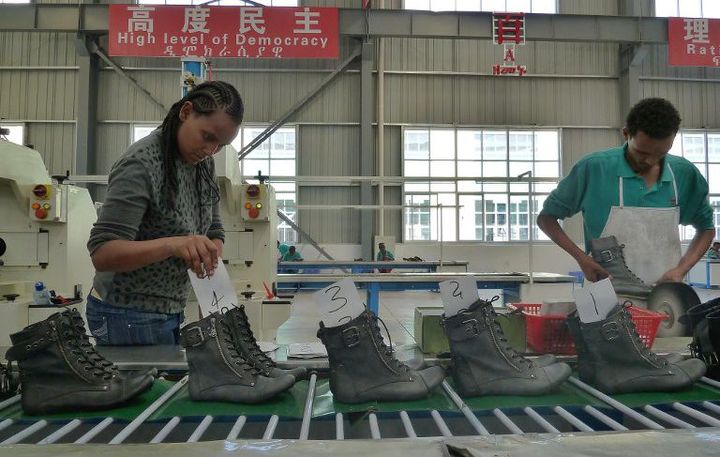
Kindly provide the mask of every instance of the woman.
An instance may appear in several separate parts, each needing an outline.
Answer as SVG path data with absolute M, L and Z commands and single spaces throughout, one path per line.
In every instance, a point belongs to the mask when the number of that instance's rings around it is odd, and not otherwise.
M 125 154 L 114 164 L 110 173 L 105 201 L 90 235 L 88 247 L 97 273 L 87 303 L 87 317 L 90 330 L 99 345 L 177 344 L 179 340 L 179 327 L 184 318 L 183 312 L 189 291 L 188 268 L 200 277 L 212 275 L 222 252 L 224 232 L 219 213 L 219 191 L 215 182 L 213 155 L 237 136 L 244 111 L 242 99 L 234 87 L 222 81 L 211 81 L 200 84 L 172 106 L 161 126 L 146 137 L 131 145 Z

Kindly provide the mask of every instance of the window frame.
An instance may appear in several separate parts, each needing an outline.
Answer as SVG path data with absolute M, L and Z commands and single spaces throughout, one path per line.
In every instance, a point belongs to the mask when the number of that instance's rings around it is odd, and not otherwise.
M 440 12 L 493 12 L 498 13 L 507 12 L 516 13 L 520 12 L 529 13 L 536 13 L 533 10 L 533 6 L 536 1 L 543 1 L 541 0 L 527 0 L 530 4 L 530 11 L 518 11 L 514 8 L 510 10 L 507 8 L 508 0 L 502 0 L 505 4 L 504 9 L 500 10 L 483 9 L 483 5 L 486 0 L 478 0 L 480 3 L 480 8 L 469 10 L 467 9 L 457 10 L 457 0 L 442 0 L 448 3 L 453 2 L 453 8 L 446 8 L 439 10 L 432 9 L 432 0 L 424 0 L 427 2 L 427 6 L 419 9 L 413 7 L 412 9 L 407 6 L 407 0 L 403 0 L 402 5 L 402 10 L 406 10 Z M 554 6 L 554 12 L 539 12 L 539 14 L 559 14 L 559 0 L 553 0 Z
M 21 146 L 25 146 L 27 142 L 27 126 L 25 122 L 6 122 L 0 121 L 0 127 L 5 128 L 9 128 L 11 131 L 18 128 L 20 129 L 20 143 L 15 142 L 9 139 L 15 136 L 12 132 L 7 137 L 8 141 L 12 142 Z
M 460 163 L 470 161 L 465 157 L 461 160 L 458 145 L 458 137 L 461 131 L 479 132 L 481 139 L 480 148 L 484 151 L 483 143 L 486 132 L 503 132 L 505 144 L 505 160 L 499 160 L 472 160 L 482 163 L 489 162 L 504 162 L 505 174 L 510 177 L 511 162 L 521 163 L 526 161 L 510 160 L 510 149 L 511 133 L 529 132 L 532 139 L 531 147 L 533 171 L 536 163 L 557 163 L 558 170 L 557 177 L 541 179 L 552 179 L 556 186 L 563 176 L 562 128 L 542 128 L 518 126 L 513 127 L 481 126 L 471 126 L 453 127 L 442 126 L 408 125 L 401 129 L 401 173 L 406 179 L 406 161 L 428 162 L 430 169 L 433 158 L 431 131 L 454 130 L 454 151 L 453 158 L 455 170 L 455 176 L 445 179 L 441 177 L 429 177 L 429 181 L 422 181 L 420 177 L 411 177 L 403 183 L 401 192 L 402 204 L 407 205 L 409 196 L 429 195 L 430 208 L 429 239 L 410 239 L 410 233 L 407 225 L 409 208 L 404 208 L 402 216 L 402 243 L 424 243 L 432 241 L 436 242 L 440 239 L 438 209 L 432 200 L 435 195 L 449 193 L 432 190 L 432 183 L 452 182 L 454 187 L 454 217 L 455 233 L 452 241 L 442 241 L 452 243 L 487 243 L 508 244 L 513 243 L 526 244 L 530 242 L 537 243 L 552 243 L 549 239 L 543 237 L 533 217 L 539 213 L 543 202 L 552 190 L 546 189 L 532 192 L 533 200 L 538 202 L 536 208 L 530 208 L 527 212 L 530 225 L 512 224 L 511 208 L 513 197 L 520 196 L 529 197 L 529 192 L 520 192 L 517 187 L 510 184 L 520 184 L 527 187 L 528 183 L 494 183 L 505 187 L 503 191 L 486 189 L 476 179 L 481 177 L 458 176 Z M 461 220 L 464 216 L 460 212 L 461 199 L 467 196 L 478 196 L 482 202 L 482 239 L 463 239 L 461 235 Z M 486 195 L 500 195 L 506 196 L 505 221 L 503 225 L 506 230 L 506 240 L 487 240 L 487 232 Z M 554 132 L 557 137 L 557 160 L 536 160 L 536 147 L 537 133 L 542 131 Z M 427 159 L 414 158 L 406 159 L 406 136 L 414 131 L 427 131 Z M 460 190 L 458 182 L 474 181 L 482 187 L 477 191 Z M 427 191 L 417 190 L 407 191 L 407 184 L 427 184 Z M 533 238 L 525 240 L 519 239 L 522 228 L 533 230 Z M 545 181 L 534 181 L 533 188 Z M 513 228 L 517 229 L 517 237 L 513 239 Z M 523 213 L 518 211 L 516 215 L 519 220 Z M 475 223 L 475 234 L 479 226 Z M 478 213 L 474 213 L 476 223 Z

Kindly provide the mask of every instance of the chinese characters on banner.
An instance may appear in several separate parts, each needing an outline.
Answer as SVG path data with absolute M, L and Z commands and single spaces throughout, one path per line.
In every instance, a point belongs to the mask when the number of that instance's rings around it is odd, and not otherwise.
M 516 45 L 525 45 L 525 17 L 523 13 L 493 13 L 493 43 L 503 46 L 503 64 L 493 64 L 492 69 L 492 75 L 509 76 L 524 76 L 527 72 L 527 66 L 517 64 L 515 59 Z
M 677 66 L 711 66 L 716 67 L 720 66 L 720 19 L 672 18 L 668 18 L 668 44 L 669 64 Z
M 140 5 L 110 5 L 109 30 L 109 55 L 114 56 L 131 56 L 233 58 L 320 58 L 337 59 L 339 54 L 338 10 L 334 8 L 311 8 L 307 7 L 289 8 L 180 6 Z

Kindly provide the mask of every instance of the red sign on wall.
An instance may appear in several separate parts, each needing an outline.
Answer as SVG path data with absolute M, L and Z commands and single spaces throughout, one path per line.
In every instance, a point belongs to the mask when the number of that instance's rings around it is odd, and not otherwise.
M 707 66 L 716 67 L 720 66 L 720 19 L 668 18 L 668 60 L 670 65 L 679 66 Z
M 134 5 L 110 5 L 109 28 L 109 55 L 114 56 L 131 56 L 233 58 L 339 58 L 339 45 L 338 10 L 334 8 L 311 8 L 307 7 L 289 8 Z

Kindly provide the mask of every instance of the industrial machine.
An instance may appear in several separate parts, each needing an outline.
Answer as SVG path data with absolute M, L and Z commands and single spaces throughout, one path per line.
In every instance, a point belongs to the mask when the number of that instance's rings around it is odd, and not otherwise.
M 96 211 L 87 189 L 61 183 L 63 178 L 51 179 L 38 151 L 0 139 L 0 236 L 0 345 L 9 345 L 9 334 L 19 330 L 31 323 L 41 320 L 58 309 L 53 306 L 34 308 L 32 298 L 33 284 L 41 280 L 48 288 L 67 298 L 75 298 L 78 306 L 82 309 L 84 295 L 90 290 L 94 274 L 94 269 L 86 247 L 91 227 L 96 219 Z

